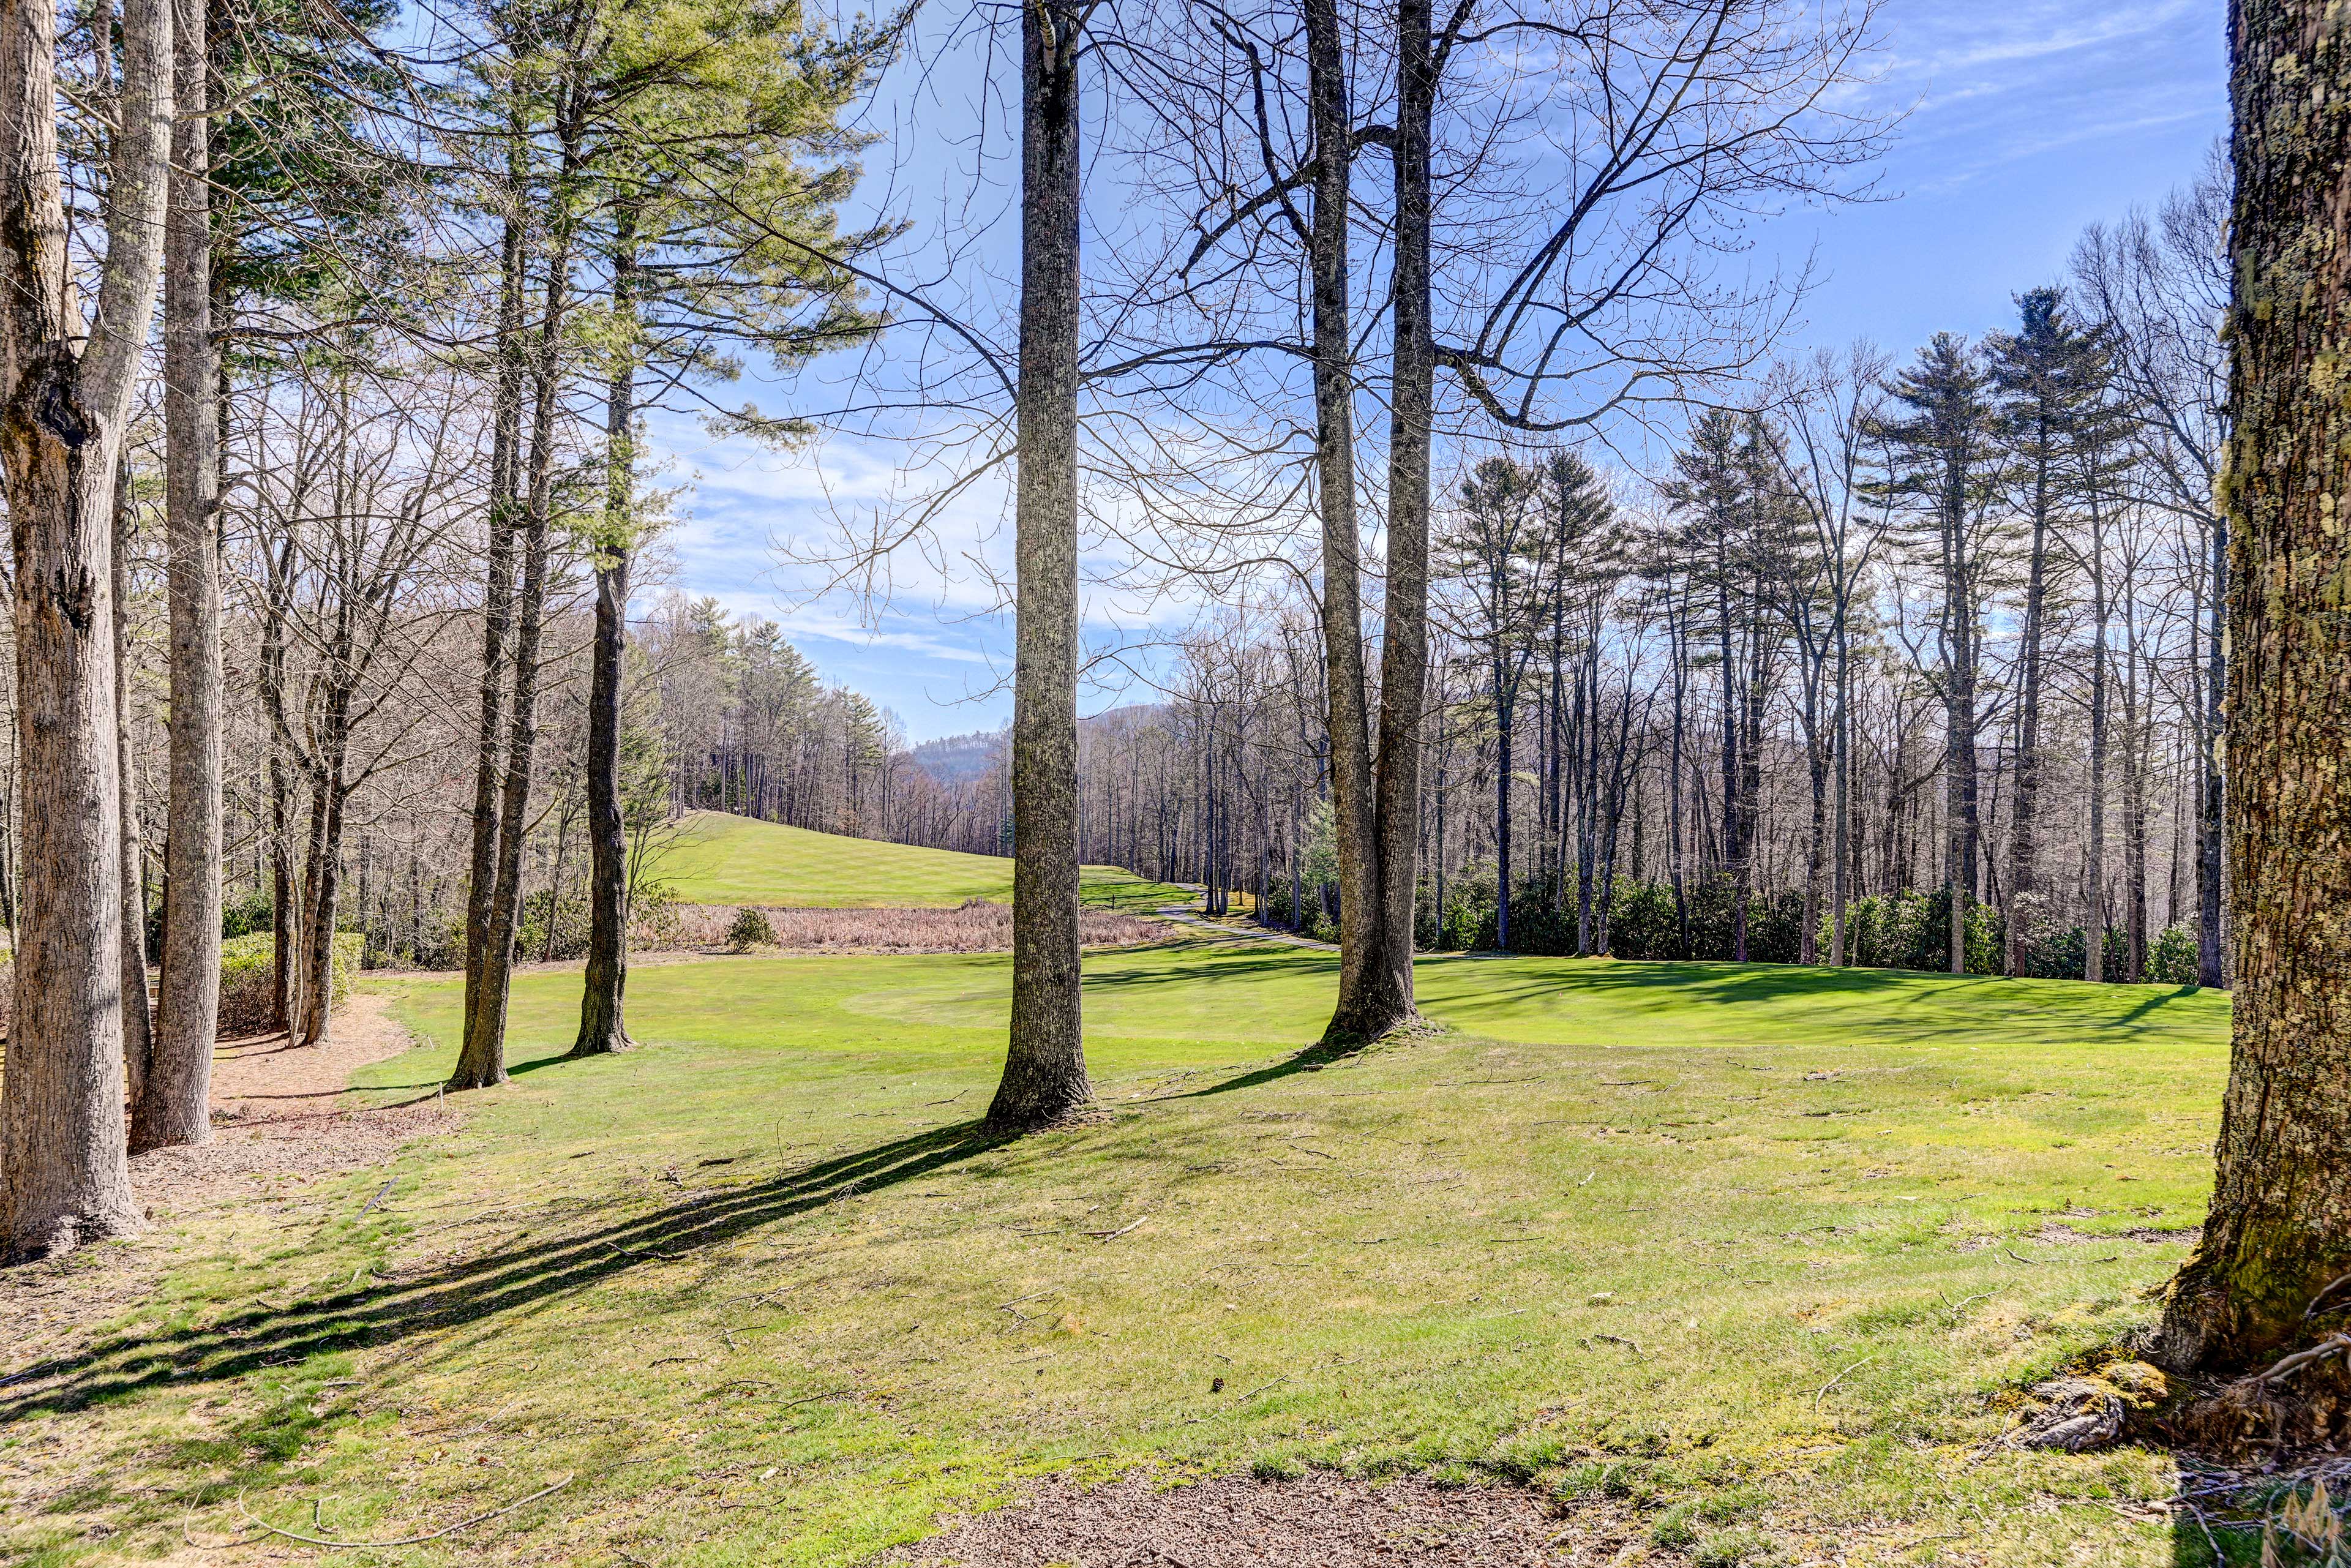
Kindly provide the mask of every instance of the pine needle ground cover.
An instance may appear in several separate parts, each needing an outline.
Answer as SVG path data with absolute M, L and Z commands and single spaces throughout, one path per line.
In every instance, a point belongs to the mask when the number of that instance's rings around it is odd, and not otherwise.
M 1005 1143 L 976 1128 L 998 1065 L 1009 971 L 1001 956 L 733 959 L 640 969 L 630 984 L 636 1052 L 565 1062 L 578 977 L 534 973 L 515 988 L 516 1082 L 472 1098 L 463 1132 L 413 1146 L 391 1171 L 334 1179 L 277 1222 L 190 1232 L 178 1270 L 88 1360 L 0 1397 L 0 1541 L 37 1562 L 123 1557 L 241 1540 L 204 1562 L 312 1552 L 252 1522 L 332 1541 L 404 1541 L 559 1488 L 458 1533 L 335 1561 L 849 1564 L 1019 1494 L 1030 1477 L 1345 1472 L 1528 1483 L 1619 1526 L 1619 1562 L 2164 1563 L 2205 1561 L 2201 1535 L 2147 1520 L 2171 1473 L 2160 1455 L 1987 1452 L 2021 1386 L 2143 1324 L 2200 1210 L 2225 1056 L 2226 998 L 2186 991 L 1863 972 L 1452 957 L 1423 964 L 1423 1005 L 1452 1031 L 1332 1061 L 1308 1052 L 1334 984 L 1327 954 L 1220 943 L 1092 954 L 1087 965 L 1092 1059 L 1107 1113 L 1094 1123 Z M 452 1061 L 456 988 L 415 983 L 402 1004 L 429 1045 L 368 1072 L 387 1099 L 436 1082 Z
M 674 839 L 660 848 L 651 873 L 686 904 L 785 907 L 950 907 L 973 898 L 1008 904 L 1012 895 L 1012 860 L 815 831 L 716 811 L 695 811 L 683 818 Z M 1192 897 L 1186 890 L 1147 881 L 1115 866 L 1084 866 L 1081 892 L 1085 903 L 1138 908 Z

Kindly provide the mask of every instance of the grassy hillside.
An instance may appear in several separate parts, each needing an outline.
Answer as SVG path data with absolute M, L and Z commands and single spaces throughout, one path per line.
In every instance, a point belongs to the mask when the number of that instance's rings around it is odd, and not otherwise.
M 695 811 L 684 817 L 656 863 L 654 873 L 687 903 L 804 907 L 952 906 L 973 897 L 1008 903 L 1012 895 L 1012 862 L 1008 858 L 937 850 L 824 833 L 714 811 Z M 1088 903 L 1125 906 L 1185 900 L 1190 894 L 1139 878 L 1114 866 L 1088 866 L 1083 870 L 1083 895 Z
M 2182 1564 L 2208 1560 L 2199 1527 L 2148 1521 L 2171 1473 L 2161 1455 L 1980 1454 L 2006 1421 L 2007 1393 L 2142 1322 L 2201 1209 L 2225 1053 L 2226 998 L 2159 989 L 1779 968 L 1437 957 L 1420 967 L 1424 1004 L 1458 1030 L 1332 1062 L 1305 1053 L 1331 1003 L 1332 959 L 1301 950 L 1204 945 L 1098 954 L 1087 962 L 1090 1059 L 1109 1117 L 1008 1143 L 976 1128 L 999 1064 L 1009 976 L 1003 957 L 751 958 L 638 968 L 631 981 L 636 1052 L 568 1062 L 579 977 L 532 973 L 515 986 L 516 1082 L 475 1097 L 466 1133 L 412 1150 L 371 1213 L 378 1173 L 351 1177 L 277 1251 L 193 1239 L 110 1351 L 57 1387 L 0 1396 L 1 1458 L 107 1478 L 47 1511 L 14 1510 L 1 1463 L 0 1544 L 125 1553 L 225 1538 L 246 1507 L 284 1528 L 351 1541 L 418 1535 L 571 1477 L 564 1490 L 473 1532 L 402 1550 L 398 1559 L 852 1565 L 1042 1471 L 1295 1474 L 1309 1466 L 1530 1482 L 1622 1534 L 1589 1562 Z M 410 981 L 404 1009 L 431 1044 L 369 1072 L 390 1093 L 437 1082 L 454 1053 L 456 988 Z

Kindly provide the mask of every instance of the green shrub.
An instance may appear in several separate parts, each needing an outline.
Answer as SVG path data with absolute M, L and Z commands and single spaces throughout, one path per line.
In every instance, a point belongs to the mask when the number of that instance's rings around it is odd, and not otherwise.
M 772 924 L 764 910 L 747 906 L 739 910 L 726 932 L 725 942 L 730 951 L 740 953 L 760 946 L 774 946 L 777 940 Z
M 587 952 L 590 927 L 590 908 L 583 892 L 576 888 L 559 904 L 551 889 L 540 889 L 527 895 L 518 915 L 516 949 L 518 961 L 568 960 L 584 957 Z
M 2183 986 L 2196 986 L 2199 977 L 2198 934 L 2194 926 L 2185 924 L 2168 925 L 2149 947 L 2145 977 L 2152 983 Z
M 257 931 L 266 932 L 271 927 L 275 901 L 268 887 L 256 887 L 240 896 L 224 903 L 222 936 L 225 939 L 243 936 Z
M 637 889 L 631 897 L 628 909 L 629 942 L 633 948 L 659 950 L 681 946 L 684 940 L 685 920 L 684 908 L 674 888 L 666 883 L 656 883 Z
M 222 969 L 218 1034 L 225 1038 L 259 1033 L 272 1025 L 275 946 L 272 932 L 265 930 L 225 941 L 222 946 Z M 349 999 L 350 978 L 360 966 L 363 937 L 357 932 L 336 934 L 330 968 L 332 982 L 331 1005 L 340 1006 Z

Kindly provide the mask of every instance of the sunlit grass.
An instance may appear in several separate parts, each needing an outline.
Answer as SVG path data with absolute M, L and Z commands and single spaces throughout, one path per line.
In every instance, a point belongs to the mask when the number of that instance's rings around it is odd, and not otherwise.
M 1007 857 L 973 854 L 819 832 L 726 813 L 696 810 L 683 818 L 673 840 L 661 848 L 652 874 L 686 903 L 729 905 L 753 904 L 789 907 L 873 907 L 953 906 L 971 898 L 1008 903 L 1012 895 L 1012 862 Z M 1191 896 L 1181 889 L 1147 881 L 1113 866 L 1087 866 L 1082 869 L 1082 895 L 1087 903 L 1137 908 Z
M 229 1533 L 235 1490 L 275 1522 L 349 1540 L 418 1533 L 576 1474 L 565 1490 L 475 1532 L 381 1559 L 852 1564 L 1042 1470 L 1417 1470 L 1635 1498 L 1662 1561 L 1777 1540 L 1792 1561 L 2173 1563 L 2202 1551 L 2107 1507 L 2165 1484 L 2153 1455 L 1976 1457 L 2011 1389 L 2141 1323 L 2202 1204 L 2225 1048 L 2225 998 L 2158 989 L 1756 967 L 1438 958 L 1421 967 L 1423 1006 L 1458 1031 L 1333 1061 L 1301 1054 L 1330 1008 L 1332 960 L 1319 952 L 1200 944 L 1089 957 L 1089 1057 L 1110 1114 L 1093 1124 L 1004 1143 L 973 1128 L 999 1064 L 1008 967 L 1001 956 L 736 959 L 637 969 L 630 984 L 638 1052 L 569 1063 L 578 977 L 530 974 L 516 986 L 513 1085 L 475 1098 L 468 1131 L 404 1155 L 383 1203 L 360 1216 L 381 1175 L 340 1181 L 303 1223 L 192 1239 L 184 1269 L 76 1386 L 90 1410 L 19 1409 L 0 1459 L 19 1468 L 70 1452 L 107 1486 L 57 1512 L 12 1516 L 5 1540 L 70 1554 L 174 1542 L 186 1507 L 202 1540 Z M 403 1007 L 432 1043 L 367 1075 L 390 1098 L 439 1081 L 451 1060 L 455 988 L 413 985 Z

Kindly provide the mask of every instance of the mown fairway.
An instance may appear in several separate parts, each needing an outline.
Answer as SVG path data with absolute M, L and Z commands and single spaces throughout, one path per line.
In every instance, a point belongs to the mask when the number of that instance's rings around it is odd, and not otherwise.
M 674 840 L 661 851 L 653 873 L 686 903 L 789 907 L 902 907 L 952 906 L 972 898 L 1008 903 L 1012 890 L 1012 861 L 1006 857 L 964 853 L 814 831 L 726 813 L 695 810 L 682 819 Z M 1138 907 L 1190 895 L 1112 866 L 1087 866 L 1081 873 L 1087 903 Z
M 2199 1561 L 2202 1545 L 2116 1511 L 2168 1484 L 2158 1456 L 1977 1455 L 2014 1388 L 2143 1322 L 2205 1196 L 2227 1000 L 2201 993 L 1863 972 L 1444 958 L 1422 966 L 1424 1005 L 1456 1031 L 1328 1063 L 1293 1054 L 1320 1030 L 1332 977 L 1322 953 L 1193 944 L 1092 956 L 1087 1001 L 1103 1121 L 1005 1144 L 975 1134 L 1000 1053 L 1008 967 L 1001 957 L 727 960 L 639 968 L 629 988 L 640 1051 L 583 1064 L 549 1060 L 570 1040 L 579 977 L 535 973 L 516 985 L 517 1082 L 477 1097 L 466 1132 L 412 1149 L 381 1204 L 360 1215 L 381 1174 L 339 1179 L 314 1214 L 272 1236 L 192 1236 L 183 1270 L 93 1364 L 14 1410 L 1 1459 L 73 1452 L 94 1479 L 64 1508 L 11 1521 L 0 1541 L 70 1558 L 228 1536 L 236 1505 L 299 1532 L 379 1541 L 424 1532 L 574 1476 L 562 1490 L 470 1532 L 377 1559 L 852 1564 L 1044 1469 L 1293 1472 L 1306 1465 L 1520 1480 L 1640 1515 L 1651 1561 L 2124 1563 Z M 437 1082 L 450 1063 L 455 987 L 419 983 L 405 1006 L 435 1044 L 371 1071 L 388 1093 Z

